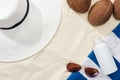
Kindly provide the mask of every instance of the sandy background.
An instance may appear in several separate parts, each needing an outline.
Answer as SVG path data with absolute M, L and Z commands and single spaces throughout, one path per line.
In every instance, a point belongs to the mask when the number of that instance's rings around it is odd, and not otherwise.
M 31 57 L 21 61 L 12 63 L 0 63 L 0 79 L 3 80 L 66 80 L 66 77 L 71 73 L 66 72 L 66 64 L 71 61 L 74 62 L 78 63 L 82 63 L 94 46 L 94 41 L 93 41 L 95 37 L 100 36 L 104 37 L 105 36 L 111 32 L 119 22 L 113 18 L 113 15 L 107 23 L 103 25 L 98 27 L 94 27 L 89 24 L 87 20 L 87 13 L 83 14 L 77 13 L 70 9 L 66 2 L 66 0 L 62 0 L 62 16 L 58 31 L 57 32 L 55 36 L 46 48 L 41 51 L 35 55 Z M 92 4 L 96 1 L 98 0 L 92 0 Z

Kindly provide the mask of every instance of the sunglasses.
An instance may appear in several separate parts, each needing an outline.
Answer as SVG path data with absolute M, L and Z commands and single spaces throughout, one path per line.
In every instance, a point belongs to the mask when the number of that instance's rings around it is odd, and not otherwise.
M 85 73 L 87 76 L 93 78 L 91 77 L 96 77 L 99 73 L 99 71 L 97 69 L 89 67 L 85 67 L 84 71 L 85 69 L 84 73 L 85 71 Z M 74 63 L 68 63 L 66 67 L 69 72 L 77 72 L 81 70 L 82 68 L 82 66 L 78 64 Z

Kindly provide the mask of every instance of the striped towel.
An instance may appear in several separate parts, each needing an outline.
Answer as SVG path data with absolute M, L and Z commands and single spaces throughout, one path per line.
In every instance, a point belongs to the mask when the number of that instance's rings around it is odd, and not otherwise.
M 99 64 L 95 56 L 94 51 L 91 51 L 91 52 L 82 64 L 84 67 L 90 67 L 98 69 L 100 73 L 99 75 L 93 78 L 87 77 L 85 73 L 84 74 L 84 69 L 80 70 L 79 72 L 75 72 L 70 75 L 67 79 L 68 80 L 120 80 L 120 38 L 119 40 L 120 36 L 120 24 L 106 37 L 105 42 L 107 44 L 110 49 L 111 47 L 112 54 L 113 52 L 114 60 L 118 68 L 119 69 L 115 72 L 109 75 L 104 75 L 101 70 L 99 66 Z

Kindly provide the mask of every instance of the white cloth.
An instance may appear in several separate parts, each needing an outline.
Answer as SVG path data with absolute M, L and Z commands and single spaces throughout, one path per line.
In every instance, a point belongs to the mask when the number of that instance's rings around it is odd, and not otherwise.
M 5 63 L 1 62 L 0 65 L 0 80 L 66 80 L 69 74 L 70 73 L 66 72 L 66 63 L 68 63 L 70 61 L 77 62 L 81 63 L 87 56 L 92 49 L 94 45 L 93 40 L 96 36 L 106 35 L 114 29 L 114 28 L 118 23 L 119 22 L 112 17 L 110 19 L 107 23 L 99 27 L 94 27 L 89 24 L 87 20 L 87 13 L 85 14 L 80 14 L 75 12 L 69 8 L 66 2 L 66 0 L 62 0 L 62 18 L 59 29 L 58 29 L 57 33 L 48 46 L 41 51 L 35 55 L 31 57 L 21 61 L 17 62 L 9 63 Z M 92 1 L 95 2 L 95 0 Z

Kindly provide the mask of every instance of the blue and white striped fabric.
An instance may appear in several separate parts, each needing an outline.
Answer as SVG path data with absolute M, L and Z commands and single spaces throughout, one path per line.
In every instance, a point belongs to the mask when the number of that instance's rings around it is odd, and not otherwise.
M 114 60 L 118 68 L 118 70 L 116 72 L 109 75 L 104 75 L 101 70 L 99 66 L 99 63 L 98 63 L 96 58 L 94 54 L 94 51 L 91 52 L 82 64 L 84 67 L 92 67 L 97 69 L 101 72 L 100 73 L 97 77 L 91 78 L 87 77 L 84 72 L 84 69 L 80 70 L 80 72 L 75 72 L 70 75 L 67 79 L 68 80 L 120 80 L 120 38 L 119 40 L 120 36 L 120 24 L 110 33 L 112 34 L 110 34 L 106 37 L 105 42 L 109 47 L 109 49 L 110 47 L 114 57 Z

